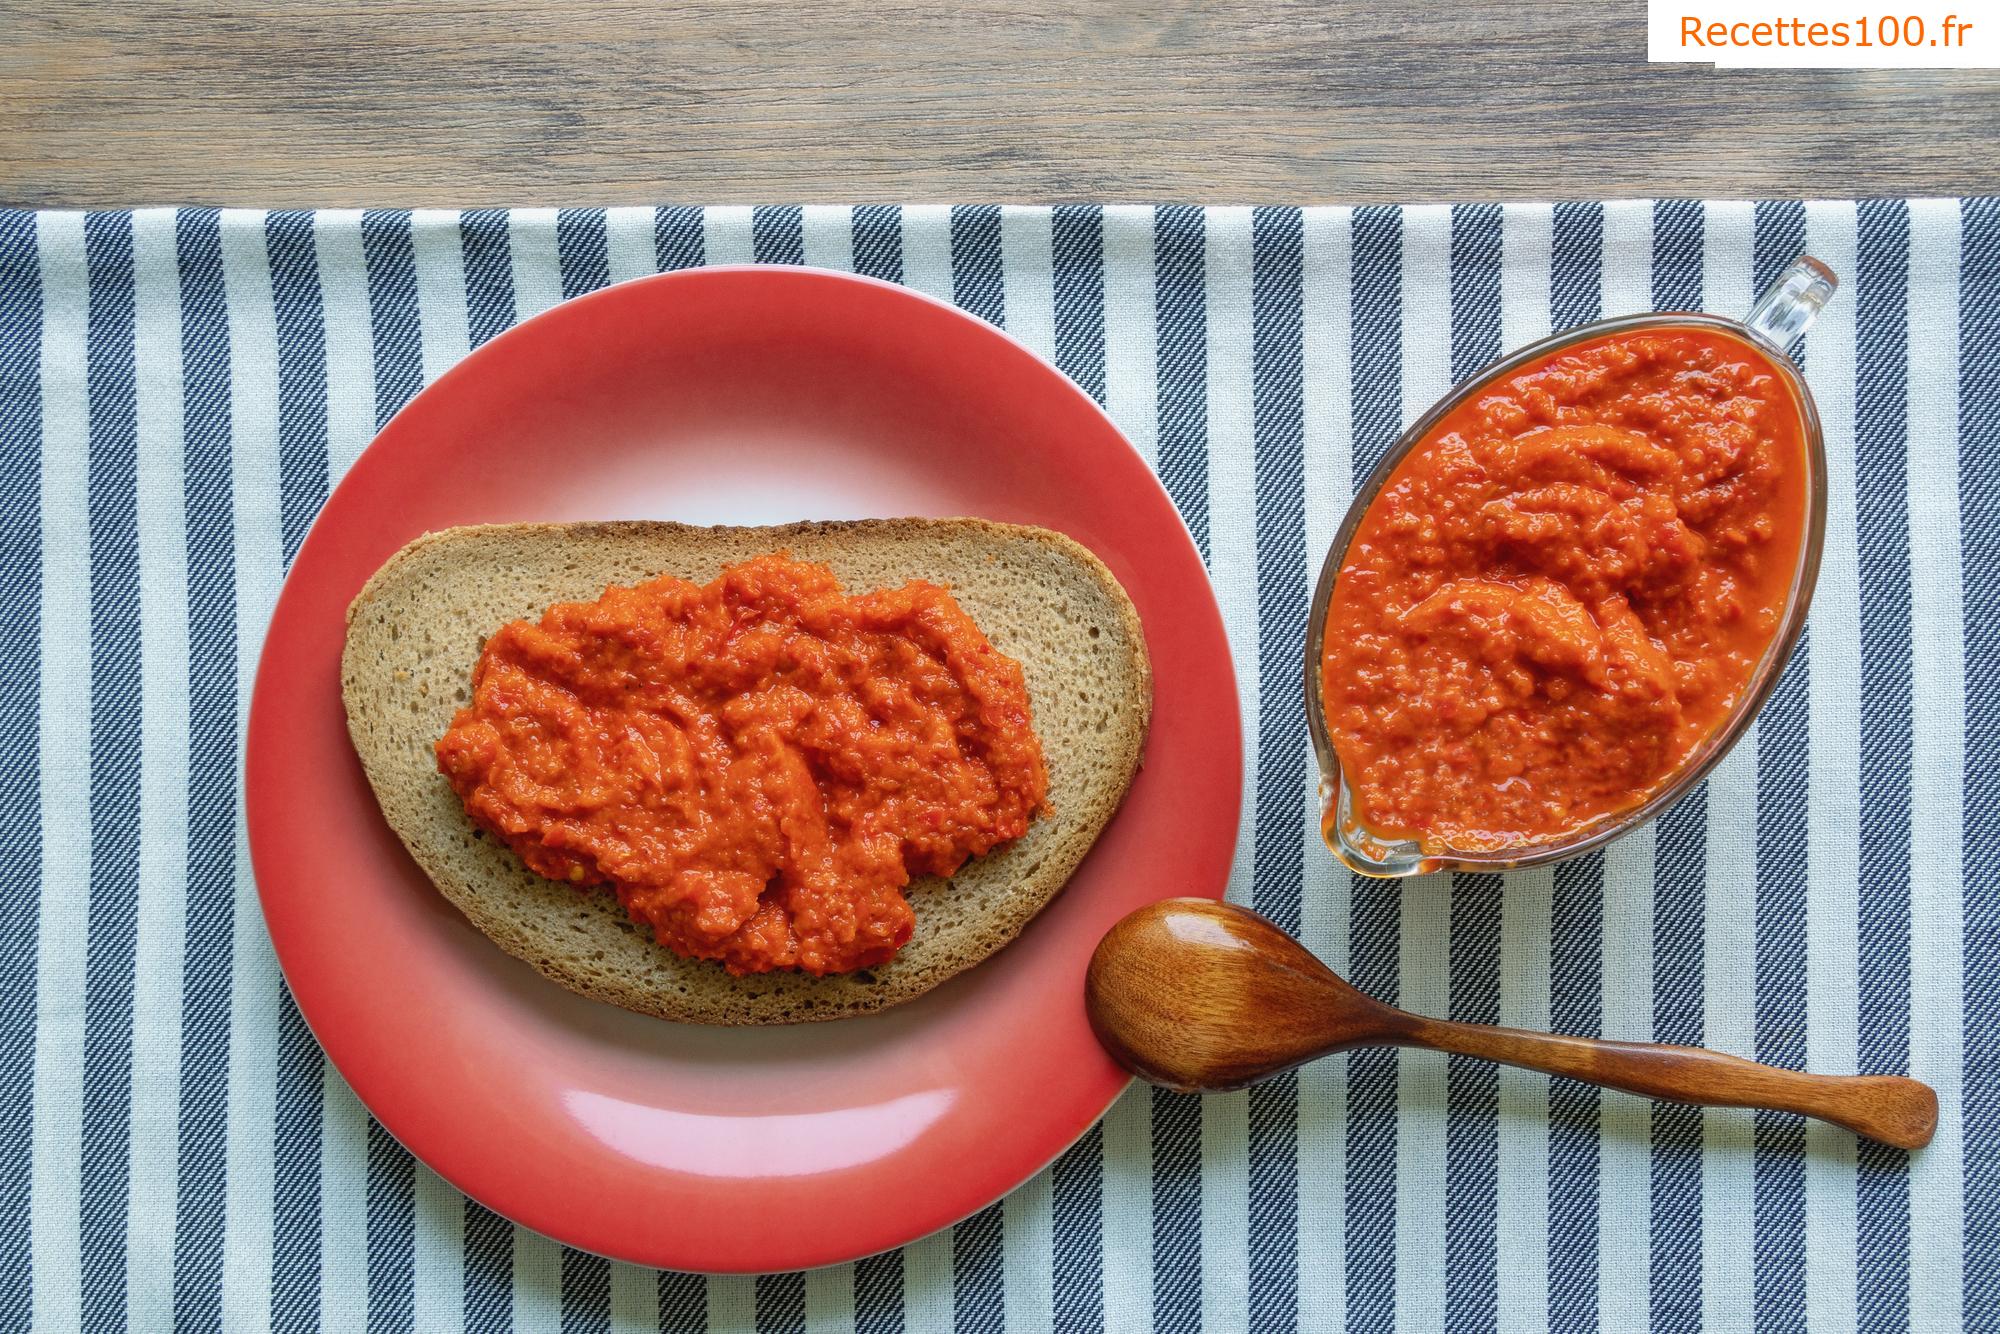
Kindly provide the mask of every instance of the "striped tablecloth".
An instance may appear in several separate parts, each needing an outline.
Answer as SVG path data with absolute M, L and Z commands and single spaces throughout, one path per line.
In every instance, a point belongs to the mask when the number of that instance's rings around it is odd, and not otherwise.
M 2000 201 L 1243 209 L 925 207 L 0 215 L 0 839 L 11 869 L 0 916 L 0 1326 L 100 1330 L 1037 1330 L 1947 1329 L 2000 1323 L 2000 393 Z M 859 269 L 943 296 L 1025 338 L 1099 399 L 1157 467 L 1209 561 L 1235 648 L 1252 762 L 1232 894 L 1279 918 L 1358 984 L 1420 1011 L 1714 1047 L 1823 1071 L 1912 1070 L 1941 1092 L 1940 1137 L 1915 1157 L 1783 1117 L 1676 1108 L 1420 1054 L 1357 1054 L 1242 1094 L 1196 1101 L 1137 1088 L 1049 1171 L 957 1228 L 855 1266 L 721 1280 L 611 1265 L 511 1226 L 447 1187 L 370 1124 L 285 995 L 253 894 L 237 810 L 245 694 L 279 580 L 326 491 L 390 413 L 473 346 L 565 297 L 660 268 L 753 260 Z M 1308 582 L 1358 475 L 1453 379 L 1550 328 L 1650 307 L 1744 311 L 1759 285 L 1802 249 L 1826 259 L 1846 282 L 1803 353 L 1827 426 L 1833 497 L 1812 629 L 1754 734 L 1691 801 L 1601 856 L 1501 881 L 1380 885 L 1344 876 L 1312 836 L 1298 666 Z

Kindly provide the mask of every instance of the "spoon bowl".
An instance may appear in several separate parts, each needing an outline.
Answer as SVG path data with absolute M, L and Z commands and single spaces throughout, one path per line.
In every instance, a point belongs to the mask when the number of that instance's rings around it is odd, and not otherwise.
M 1321 1056 L 1376 1041 L 1397 1013 L 1351 986 L 1267 919 L 1246 910 L 1208 900 L 1175 899 L 1141 908 L 1115 924 L 1096 950 L 1087 975 L 1088 1013 L 1098 1038 L 1119 1062 L 1150 1082 L 1179 1091 L 1218 1091 L 1240 1087 Z

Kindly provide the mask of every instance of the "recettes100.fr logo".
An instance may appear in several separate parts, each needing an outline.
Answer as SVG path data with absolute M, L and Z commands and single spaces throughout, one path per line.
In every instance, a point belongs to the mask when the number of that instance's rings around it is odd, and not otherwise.
M 1923 9 L 1907 2 L 1871 5 L 1865 0 L 1648 0 L 1648 59 L 1654 63 L 1697 63 L 1723 67 L 1877 67 L 2000 68 L 2000 9 L 1986 0 L 1959 0 L 1959 7 Z

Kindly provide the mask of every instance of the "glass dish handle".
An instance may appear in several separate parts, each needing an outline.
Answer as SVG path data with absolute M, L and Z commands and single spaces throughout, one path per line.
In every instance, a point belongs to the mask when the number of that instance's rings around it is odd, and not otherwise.
M 1760 339 L 1781 353 L 1788 353 L 1792 344 L 1803 335 L 1838 289 L 1838 278 L 1828 266 L 1810 255 L 1803 255 L 1793 261 L 1759 297 L 1744 320 L 1745 326 Z

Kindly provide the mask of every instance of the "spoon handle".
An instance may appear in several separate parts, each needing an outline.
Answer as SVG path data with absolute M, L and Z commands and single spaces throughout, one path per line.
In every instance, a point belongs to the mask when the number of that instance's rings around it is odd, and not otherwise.
M 1605 1041 L 1443 1021 L 1417 1016 L 1399 1016 L 1397 1043 L 1481 1058 L 1653 1097 L 1699 1104 L 1781 1110 L 1820 1119 L 1898 1147 L 1915 1150 L 1930 1142 L 1936 1127 L 1939 1106 L 1934 1091 L 1922 1082 L 1899 1076 L 1826 1076 L 1786 1070 L 1699 1048 Z

